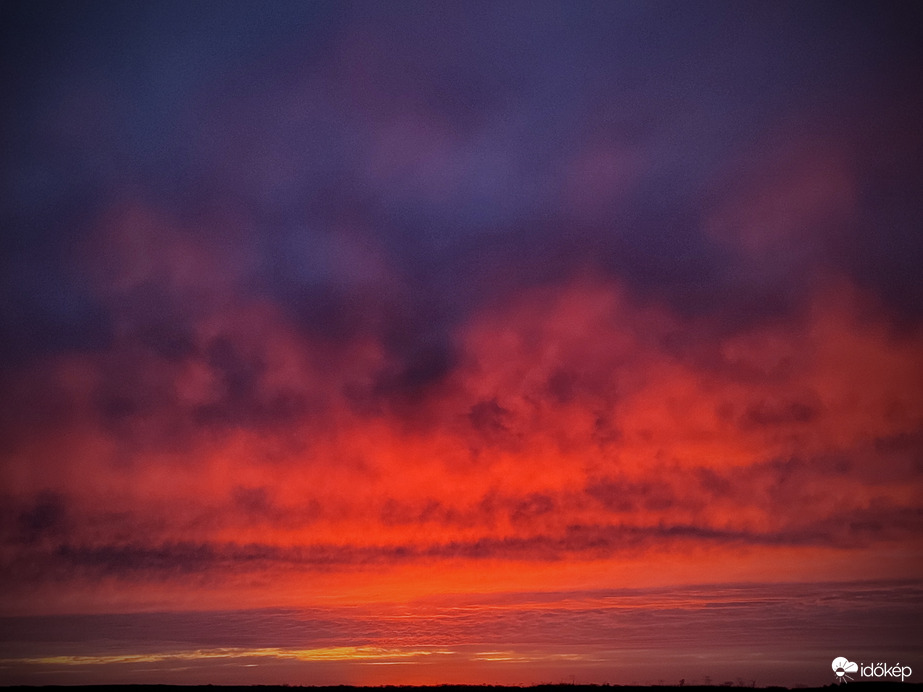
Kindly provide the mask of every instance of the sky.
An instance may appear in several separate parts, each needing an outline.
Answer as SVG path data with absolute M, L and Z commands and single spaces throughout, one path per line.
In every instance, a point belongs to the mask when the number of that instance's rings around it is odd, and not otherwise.
M 832 659 L 923 666 L 923 418 L 923 129 L 923 10 L 914 2 L 287 2 L 4 2 L 0 13 L 0 684 L 132 682 L 338 684 L 748 682 L 789 685 L 833 683 Z

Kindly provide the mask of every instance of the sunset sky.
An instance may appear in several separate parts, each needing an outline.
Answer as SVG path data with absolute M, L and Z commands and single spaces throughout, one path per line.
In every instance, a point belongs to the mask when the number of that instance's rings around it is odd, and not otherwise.
M 923 96 L 923 12 L 916 2 L 217 2 L 5 2 L 0 14 L 0 685 L 110 682 L 348 684 L 743 681 L 761 684 L 829 684 L 832 658 L 911 665 L 923 677 Z

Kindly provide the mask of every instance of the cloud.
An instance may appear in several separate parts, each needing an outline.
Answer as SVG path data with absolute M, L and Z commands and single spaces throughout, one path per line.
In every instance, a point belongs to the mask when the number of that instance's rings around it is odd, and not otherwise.
M 379 408 L 357 407 L 349 385 L 363 380 L 370 389 L 393 365 L 375 341 L 350 343 L 328 359 L 328 348 L 291 325 L 285 313 L 256 300 L 201 311 L 189 321 L 190 349 L 178 355 L 151 349 L 129 330 L 105 352 L 55 361 L 32 384 L 28 406 L 66 396 L 73 414 L 40 418 L 19 432 L 11 448 L 43 462 L 19 473 L 3 553 L 12 583 L 95 575 L 130 582 L 172 582 L 190 574 L 220 580 L 279 569 L 321 573 L 481 560 L 593 563 L 623 555 L 690 555 L 699 550 L 828 548 L 846 551 L 903 543 L 916 531 L 914 440 L 923 411 L 908 376 L 921 368 L 918 338 L 869 319 L 868 305 L 855 290 L 822 291 L 798 318 L 730 334 L 714 334 L 708 321 L 677 314 L 660 303 L 640 303 L 617 283 L 588 278 L 524 293 L 469 322 L 451 340 L 457 359 L 414 400 L 381 398 Z M 888 473 L 880 473 L 879 461 L 888 458 Z
M 272 544 L 206 543 L 177 542 L 157 544 L 136 543 L 88 545 L 61 544 L 51 552 L 40 551 L 5 564 L 13 577 L 37 579 L 63 585 L 75 579 L 116 577 L 124 583 L 168 581 L 198 575 L 220 583 L 233 575 L 264 574 L 291 570 L 328 572 L 372 567 L 390 569 L 404 563 L 452 560 L 501 560 L 508 563 L 631 558 L 656 552 L 681 552 L 698 547 L 717 547 L 727 550 L 791 547 L 835 547 L 846 550 L 862 548 L 874 543 L 912 540 L 923 524 L 923 515 L 918 508 L 881 505 L 863 509 L 847 509 L 818 519 L 786 520 L 776 529 L 721 528 L 704 524 L 571 524 L 552 532 L 501 537 L 486 535 L 477 539 L 430 543 L 423 541 L 386 545 L 352 544 L 310 544 L 287 547 Z M 553 509 L 545 500 L 533 498 L 527 501 L 532 512 L 541 515 Z M 520 515 L 512 514 L 512 523 L 516 525 Z
M 18 586 L 75 570 L 128 582 L 284 570 L 348 574 L 353 569 L 495 561 L 592 565 L 630 552 L 664 560 L 747 549 L 907 550 L 918 519 L 921 347 L 916 194 L 919 104 L 906 96 L 919 49 L 899 23 L 873 11 L 836 11 L 815 33 L 816 10 L 742 12 L 592 5 L 576 9 L 550 4 L 483 8 L 483 14 L 411 4 L 396 15 L 365 5 L 281 5 L 263 14 L 235 6 L 211 16 L 173 6 L 132 11 L 70 10 L 61 19 L 17 6 L 0 42 L 15 70 L 2 81 L 5 158 L 0 296 L 0 480 L 5 502 L 0 552 Z

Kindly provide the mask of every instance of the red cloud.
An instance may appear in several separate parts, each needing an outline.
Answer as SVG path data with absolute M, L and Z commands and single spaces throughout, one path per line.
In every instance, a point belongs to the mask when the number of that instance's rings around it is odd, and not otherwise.
M 185 253 L 209 257 L 209 240 L 185 240 L 177 250 L 169 232 L 150 237 L 147 258 L 132 265 L 131 250 L 112 245 L 126 265 L 102 283 L 125 327 L 103 351 L 50 359 L 17 383 L 29 414 L 10 446 L 4 472 L 8 520 L 2 550 L 11 597 L 48 582 L 64 592 L 82 580 L 113 579 L 124 584 L 175 584 L 189 576 L 242 589 L 248 578 L 286 583 L 297 575 L 341 575 L 344 584 L 371 567 L 411 576 L 404 589 L 424 588 L 425 575 L 442 568 L 465 580 L 487 563 L 515 574 L 536 561 L 566 574 L 582 564 L 589 575 L 611 560 L 674 563 L 685 581 L 705 555 L 729 555 L 783 578 L 796 564 L 785 557 L 810 547 L 815 557 L 801 562 L 825 571 L 830 556 L 847 550 L 908 549 L 919 526 L 919 469 L 914 463 L 923 406 L 917 383 L 923 375 L 923 334 L 891 332 L 854 288 L 842 283 L 819 292 L 801 315 L 726 336 L 702 318 L 681 317 L 661 305 L 639 302 L 613 282 L 584 279 L 528 291 L 473 317 L 454 334 L 458 357 L 446 376 L 397 407 L 373 389 L 390 362 L 374 331 L 333 347 L 305 334 L 271 300 L 247 297 L 222 259 L 200 277 L 183 269 Z M 183 320 L 183 349 L 169 350 L 146 342 L 128 295 L 152 277 L 170 287 L 167 302 Z

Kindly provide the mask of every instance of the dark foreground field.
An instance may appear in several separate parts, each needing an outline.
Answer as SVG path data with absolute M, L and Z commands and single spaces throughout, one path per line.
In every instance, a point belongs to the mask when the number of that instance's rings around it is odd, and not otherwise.
M 294 690 L 305 690 L 309 692 L 363 692 L 367 691 L 436 692 L 517 692 L 524 690 L 539 692 L 604 692 L 610 688 L 615 688 L 620 692 L 631 692 L 635 690 L 666 692 L 713 692 L 717 688 L 738 687 L 727 685 L 697 686 L 693 685 L 682 686 L 674 685 L 661 686 L 552 684 L 527 686 L 459 685 L 409 686 L 388 685 L 371 687 L 341 686 L 234 686 L 114 685 L 54 686 L 7 686 L 2 688 L 10 692 L 42 690 L 46 692 L 92 692 L 98 690 L 105 692 L 290 692 Z M 891 690 L 903 692 L 923 692 L 923 683 L 895 682 L 856 681 L 848 684 L 844 692 L 860 690 Z M 778 686 L 756 687 L 755 689 L 780 691 L 794 689 L 805 691 L 816 690 L 829 690 L 840 686 L 832 683 L 826 686 L 789 688 Z

